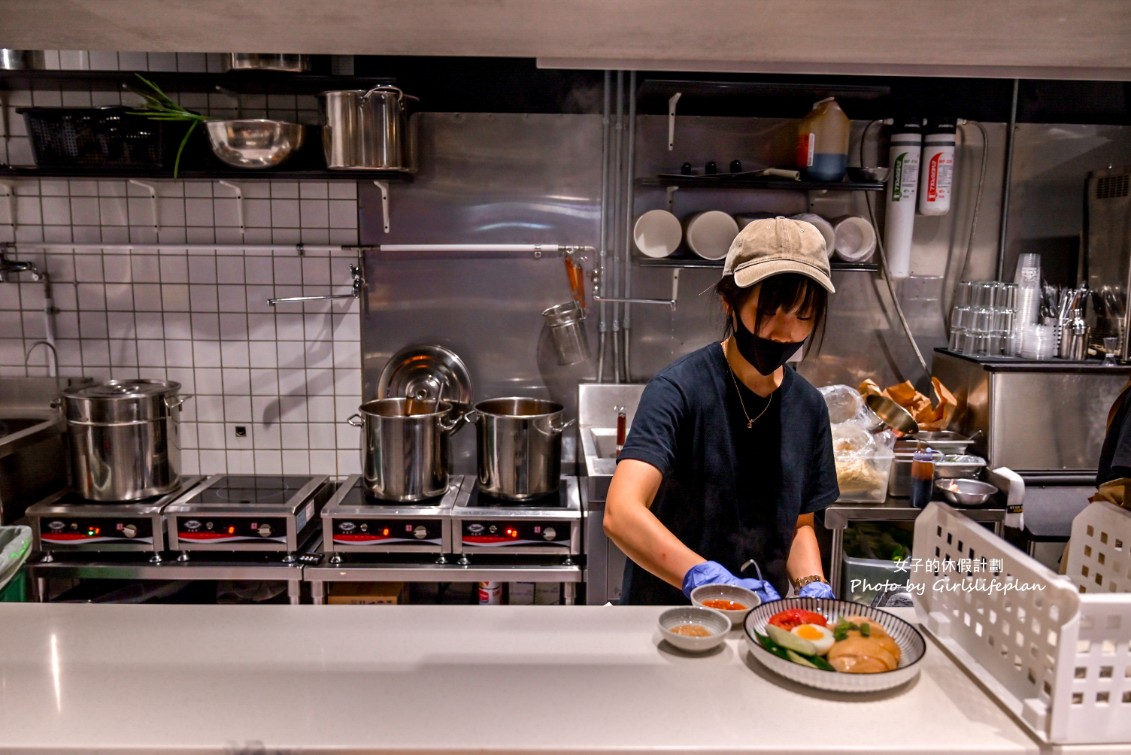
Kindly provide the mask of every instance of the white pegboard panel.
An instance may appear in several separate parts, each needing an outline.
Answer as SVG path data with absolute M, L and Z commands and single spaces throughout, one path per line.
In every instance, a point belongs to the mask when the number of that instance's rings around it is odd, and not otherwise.
M 1131 593 L 1131 512 L 1107 502 L 1097 502 L 1086 507 L 1073 521 L 1066 573 L 1076 582 L 1082 593 Z
M 1114 743 L 1131 741 L 1131 597 L 1124 593 L 1081 594 L 1071 579 L 1058 575 L 957 511 L 934 502 L 916 519 L 914 552 L 922 560 L 915 564 L 911 582 L 921 623 L 993 694 L 1043 741 L 1056 744 Z M 1131 518 L 1113 519 L 1106 528 L 1106 545 L 1131 542 Z M 1098 541 L 1102 538 L 1099 527 L 1092 525 Z M 1086 547 L 1073 541 L 1072 549 Z M 1105 555 L 1105 565 L 1116 561 Z

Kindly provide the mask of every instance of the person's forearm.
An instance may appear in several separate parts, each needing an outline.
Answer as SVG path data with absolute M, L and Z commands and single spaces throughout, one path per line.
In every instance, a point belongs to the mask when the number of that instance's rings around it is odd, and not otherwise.
M 693 566 L 706 560 L 684 545 L 648 508 L 652 495 L 651 485 L 640 485 L 641 479 L 632 474 L 635 470 L 628 468 L 621 478 L 614 476 L 607 499 L 604 520 L 604 530 L 607 536 L 637 565 L 671 585 L 681 589 L 684 575 Z M 633 463 L 625 460 L 622 465 Z
M 820 551 L 811 515 L 807 515 L 800 518 L 796 528 L 787 561 L 787 572 L 791 582 L 811 575 L 816 575 L 824 577 Z
M 677 588 L 682 588 L 683 577 L 691 567 L 706 560 L 685 546 L 647 509 L 634 509 L 611 521 L 606 511 L 606 533 L 621 550 L 634 562 L 652 574 Z

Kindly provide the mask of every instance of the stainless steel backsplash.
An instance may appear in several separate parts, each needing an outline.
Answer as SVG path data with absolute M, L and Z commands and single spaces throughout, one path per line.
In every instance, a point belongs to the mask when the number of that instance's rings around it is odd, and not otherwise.
M 361 244 L 600 244 L 603 122 L 600 115 L 544 114 L 425 113 L 419 116 L 419 171 L 412 182 L 389 183 L 389 231 L 385 233 L 379 190 L 367 181 L 359 186 Z M 588 323 L 592 359 L 566 368 L 558 365 L 540 312 L 570 298 L 563 260 L 557 253 L 395 253 L 376 249 L 364 255 L 367 290 L 362 319 L 363 398 L 375 398 L 379 373 L 393 353 L 411 344 L 441 344 L 458 354 L 468 366 L 475 401 L 512 394 L 548 398 L 564 404 L 569 419 L 577 416 L 577 384 L 597 380 L 597 308 L 591 301 Z M 956 280 L 994 278 L 998 253 L 1005 125 L 985 124 L 989 138 L 987 167 L 975 238 L 969 241 L 981 156 L 980 133 L 968 131 L 956 181 L 955 209 L 947 216 L 917 219 L 912 276 L 896 289 L 921 351 L 930 364 L 933 347 L 945 345 L 945 308 Z M 868 376 L 885 385 L 907 379 L 925 386 L 917 358 L 899 326 L 886 286 L 876 272 L 837 271 L 827 333 L 819 353 L 806 358 L 800 369 L 814 384 L 856 383 Z M 635 174 L 639 178 L 714 159 L 723 171 L 734 158 L 746 168 L 790 165 L 792 121 L 685 116 L 677 120 L 675 149 L 668 151 L 665 117 L 637 117 Z M 633 305 L 630 315 L 630 381 L 643 382 L 671 360 L 722 335 L 722 313 L 710 288 L 718 278 L 718 268 L 682 269 L 677 307 Z M 1039 245 L 1039 236 L 1079 234 L 1079 214 L 1069 212 L 1060 219 L 1026 215 L 1025 208 L 1078 204 L 1085 176 L 1094 167 L 1086 158 L 1067 166 L 1052 154 L 1063 145 L 1064 130 L 1052 125 L 1026 124 L 1016 132 L 1028 191 L 1012 191 L 1009 236 Z M 682 218 L 702 209 L 868 215 L 867 198 L 882 230 L 883 193 L 680 190 L 673 193 L 671 209 Z M 632 265 L 632 297 L 665 299 L 670 295 L 672 270 Z M 474 429 L 461 431 L 453 440 L 456 473 L 475 471 Z M 665 188 L 634 186 L 632 217 L 647 209 L 669 206 Z M 1079 129 L 1087 137 L 1101 131 L 1104 143 L 1126 143 L 1128 128 Z M 865 151 L 867 162 L 887 162 L 876 156 L 880 128 L 870 128 Z M 864 123 L 854 123 L 850 164 L 857 164 Z M 1056 183 L 1041 183 L 1036 161 L 1043 154 Z M 567 434 L 566 461 L 575 459 L 573 434 Z M 597 255 L 589 255 L 585 267 L 591 271 Z

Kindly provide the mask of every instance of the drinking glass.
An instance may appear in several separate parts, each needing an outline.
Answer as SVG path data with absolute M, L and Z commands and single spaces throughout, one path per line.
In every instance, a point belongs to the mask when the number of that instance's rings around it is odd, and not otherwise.
M 1103 364 L 1113 366 L 1117 364 L 1118 336 L 1105 336 L 1103 339 L 1103 345 L 1104 351 Z

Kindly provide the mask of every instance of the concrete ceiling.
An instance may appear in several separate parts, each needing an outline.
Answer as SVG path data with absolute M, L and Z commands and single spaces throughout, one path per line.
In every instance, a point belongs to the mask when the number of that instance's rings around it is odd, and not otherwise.
M 20 49 L 101 50 L 165 52 L 279 52 L 360 55 L 439 55 L 537 58 L 543 67 L 813 73 L 937 75 L 1131 80 L 1131 2 L 1121 0 L 665 0 L 0 0 L 0 47 Z

